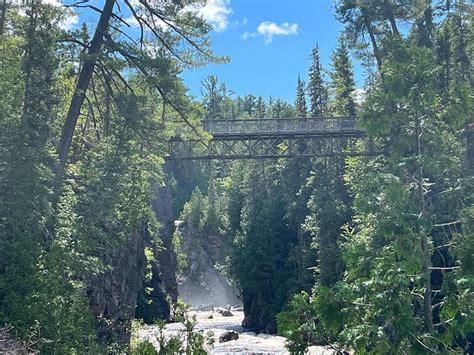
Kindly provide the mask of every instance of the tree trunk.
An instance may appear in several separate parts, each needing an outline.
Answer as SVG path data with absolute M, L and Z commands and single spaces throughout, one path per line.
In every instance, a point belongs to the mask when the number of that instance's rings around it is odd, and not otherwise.
M 104 34 L 106 33 L 116 0 L 106 0 L 97 26 L 86 57 L 83 64 L 75 89 L 74 94 L 71 100 L 65 123 L 62 129 L 61 137 L 58 149 L 59 158 L 59 162 L 56 173 L 58 177 L 61 177 L 64 171 L 68 154 L 71 144 L 74 132 L 83 102 L 92 77 L 95 66 L 104 41 Z
M 382 60 L 377 42 L 376 41 L 374 33 L 369 19 L 366 13 L 362 10 L 362 12 L 364 20 L 365 25 L 369 34 L 369 35 L 373 49 L 373 52 L 376 59 L 378 69 L 383 81 L 382 64 Z
M 387 1 L 386 0 L 385 5 L 386 14 L 390 23 L 392 31 L 393 34 L 397 36 L 399 35 L 399 33 L 395 18 L 394 17 L 393 8 L 391 3 L 389 2 L 391 1 Z

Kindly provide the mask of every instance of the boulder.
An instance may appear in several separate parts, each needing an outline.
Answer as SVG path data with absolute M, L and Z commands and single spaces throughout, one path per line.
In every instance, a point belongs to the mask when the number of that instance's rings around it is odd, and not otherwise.
M 223 310 L 221 313 L 222 316 L 225 317 L 232 317 L 233 315 L 231 311 L 226 309 L 227 310 Z
M 239 339 L 239 335 L 237 332 L 233 331 L 227 331 L 225 332 L 219 336 L 219 343 L 222 343 Z

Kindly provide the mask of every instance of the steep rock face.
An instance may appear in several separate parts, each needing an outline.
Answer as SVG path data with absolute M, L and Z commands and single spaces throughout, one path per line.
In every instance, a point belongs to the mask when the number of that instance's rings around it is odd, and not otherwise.
M 161 275 L 158 262 L 155 259 L 151 264 L 152 276 L 151 280 L 144 285 L 139 294 L 137 303 L 136 318 L 140 318 L 147 324 L 153 324 L 156 319 L 161 319 L 166 320 L 170 319 L 171 309 L 169 302 L 168 304 L 167 293 L 164 284 L 160 276 Z
M 138 293 L 142 285 L 142 278 L 146 265 L 146 258 L 144 252 L 145 242 L 148 237 L 147 226 L 145 222 L 118 250 L 109 250 L 102 260 L 110 267 L 107 271 L 96 276 L 91 276 L 87 283 L 87 293 L 91 307 L 96 318 L 96 328 L 99 342 L 103 344 L 128 344 L 130 339 L 131 322 L 134 316 L 136 302 Z
M 173 249 L 174 217 L 172 212 L 171 191 L 169 184 L 164 186 L 155 183 L 154 187 L 155 197 L 152 202 L 152 206 L 157 218 L 161 225 L 159 233 L 163 245 L 160 249 L 155 248 L 154 253 L 155 259 L 158 263 L 153 271 L 153 278 L 156 278 L 157 284 L 161 280 L 167 293 L 170 297 L 172 302 L 176 302 L 178 297 L 178 289 L 176 277 L 177 259 Z
M 256 332 L 260 332 L 264 331 L 271 334 L 276 333 L 276 322 L 274 317 L 276 312 L 272 312 L 268 309 L 269 307 L 268 302 L 262 294 L 253 294 L 244 290 L 243 293 L 244 315 L 244 319 L 242 323 L 242 326 L 250 329 Z
M 151 278 L 146 280 L 140 292 L 137 305 L 136 318 L 142 318 L 146 324 L 153 324 L 156 319 L 160 319 L 169 320 L 171 316 L 171 307 L 177 301 L 178 295 L 178 289 L 176 277 L 177 260 L 173 248 L 174 219 L 172 211 L 171 198 L 171 192 L 169 185 L 163 186 L 155 182 L 153 186 L 154 194 L 154 198 L 152 201 L 152 207 L 156 217 L 160 224 L 159 237 L 161 245 L 151 240 L 147 240 L 147 246 L 151 248 L 153 255 L 153 260 L 150 261 L 151 274 Z
M 205 304 L 211 304 L 215 306 L 235 305 L 240 303 L 238 296 L 238 292 L 220 272 L 215 268 L 215 264 L 224 260 L 225 256 L 222 236 L 209 233 L 205 230 L 201 231 L 195 228 L 192 223 L 185 223 L 182 227 L 181 231 L 182 235 L 182 251 L 187 255 L 187 266 L 181 276 L 179 284 L 179 293 L 181 298 L 187 303 L 193 306 L 197 306 Z

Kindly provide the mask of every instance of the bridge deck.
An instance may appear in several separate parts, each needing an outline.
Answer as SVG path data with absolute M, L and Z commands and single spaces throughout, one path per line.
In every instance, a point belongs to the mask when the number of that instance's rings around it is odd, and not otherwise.
M 203 122 L 203 126 L 204 130 L 212 134 L 214 139 L 225 138 L 232 136 L 242 137 L 246 136 L 275 135 L 294 135 L 331 134 L 363 133 L 359 127 L 355 117 L 336 117 L 334 118 L 309 118 L 305 119 L 297 118 L 271 119 L 224 120 L 207 120 Z

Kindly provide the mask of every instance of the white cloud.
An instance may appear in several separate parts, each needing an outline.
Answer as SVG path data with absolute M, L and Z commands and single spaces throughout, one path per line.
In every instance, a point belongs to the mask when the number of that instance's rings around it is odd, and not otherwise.
M 288 24 L 290 23 L 286 22 L 278 26 L 275 22 L 265 21 L 258 25 L 257 32 L 245 32 L 241 37 L 244 41 L 250 37 L 255 37 L 259 35 L 263 36 L 265 39 L 265 44 L 272 44 L 273 36 L 282 35 L 286 36 L 291 35 L 297 35 L 299 28 L 297 23 Z
M 69 30 L 73 29 L 75 25 L 79 24 L 79 17 L 75 12 L 70 9 L 66 9 L 68 10 L 63 14 L 63 18 L 60 20 L 58 24 L 61 29 L 65 30 Z
M 230 0 L 207 0 L 206 2 L 202 1 L 192 4 L 186 6 L 182 9 L 182 13 L 191 12 L 195 13 L 200 16 L 217 31 L 221 32 L 227 29 L 229 22 L 229 16 L 233 13 L 230 4 Z M 144 17 L 148 16 L 147 12 L 138 0 L 131 0 L 132 5 L 136 6 L 137 12 L 141 12 L 145 13 Z M 163 21 L 155 17 L 154 20 L 154 24 L 164 30 L 168 29 L 170 26 Z M 138 21 L 132 15 L 126 19 L 126 22 L 135 27 L 139 27 Z M 47 0 L 50 1 L 58 1 L 56 0 Z
M 254 32 L 250 32 L 246 31 L 245 33 L 241 35 L 241 38 L 244 40 L 246 40 L 251 37 L 255 37 L 259 35 L 259 34 Z
M 203 17 L 206 22 L 213 26 L 213 27 L 217 32 L 221 32 L 226 30 L 229 23 L 229 16 L 233 13 L 230 4 L 230 0 L 208 0 L 204 6 L 194 5 L 193 6 L 192 10 L 196 11 L 199 15 Z
M 294 35 L 298 33 L 298 23 L 289 24 L 287 21 L 280 26 L 273 22 L 265 21 L 260 24 L 257 29 L 257 32 L 261 35 L 265 37 L 265 43 L 269 45 L 272 41 L 274 35 Z

